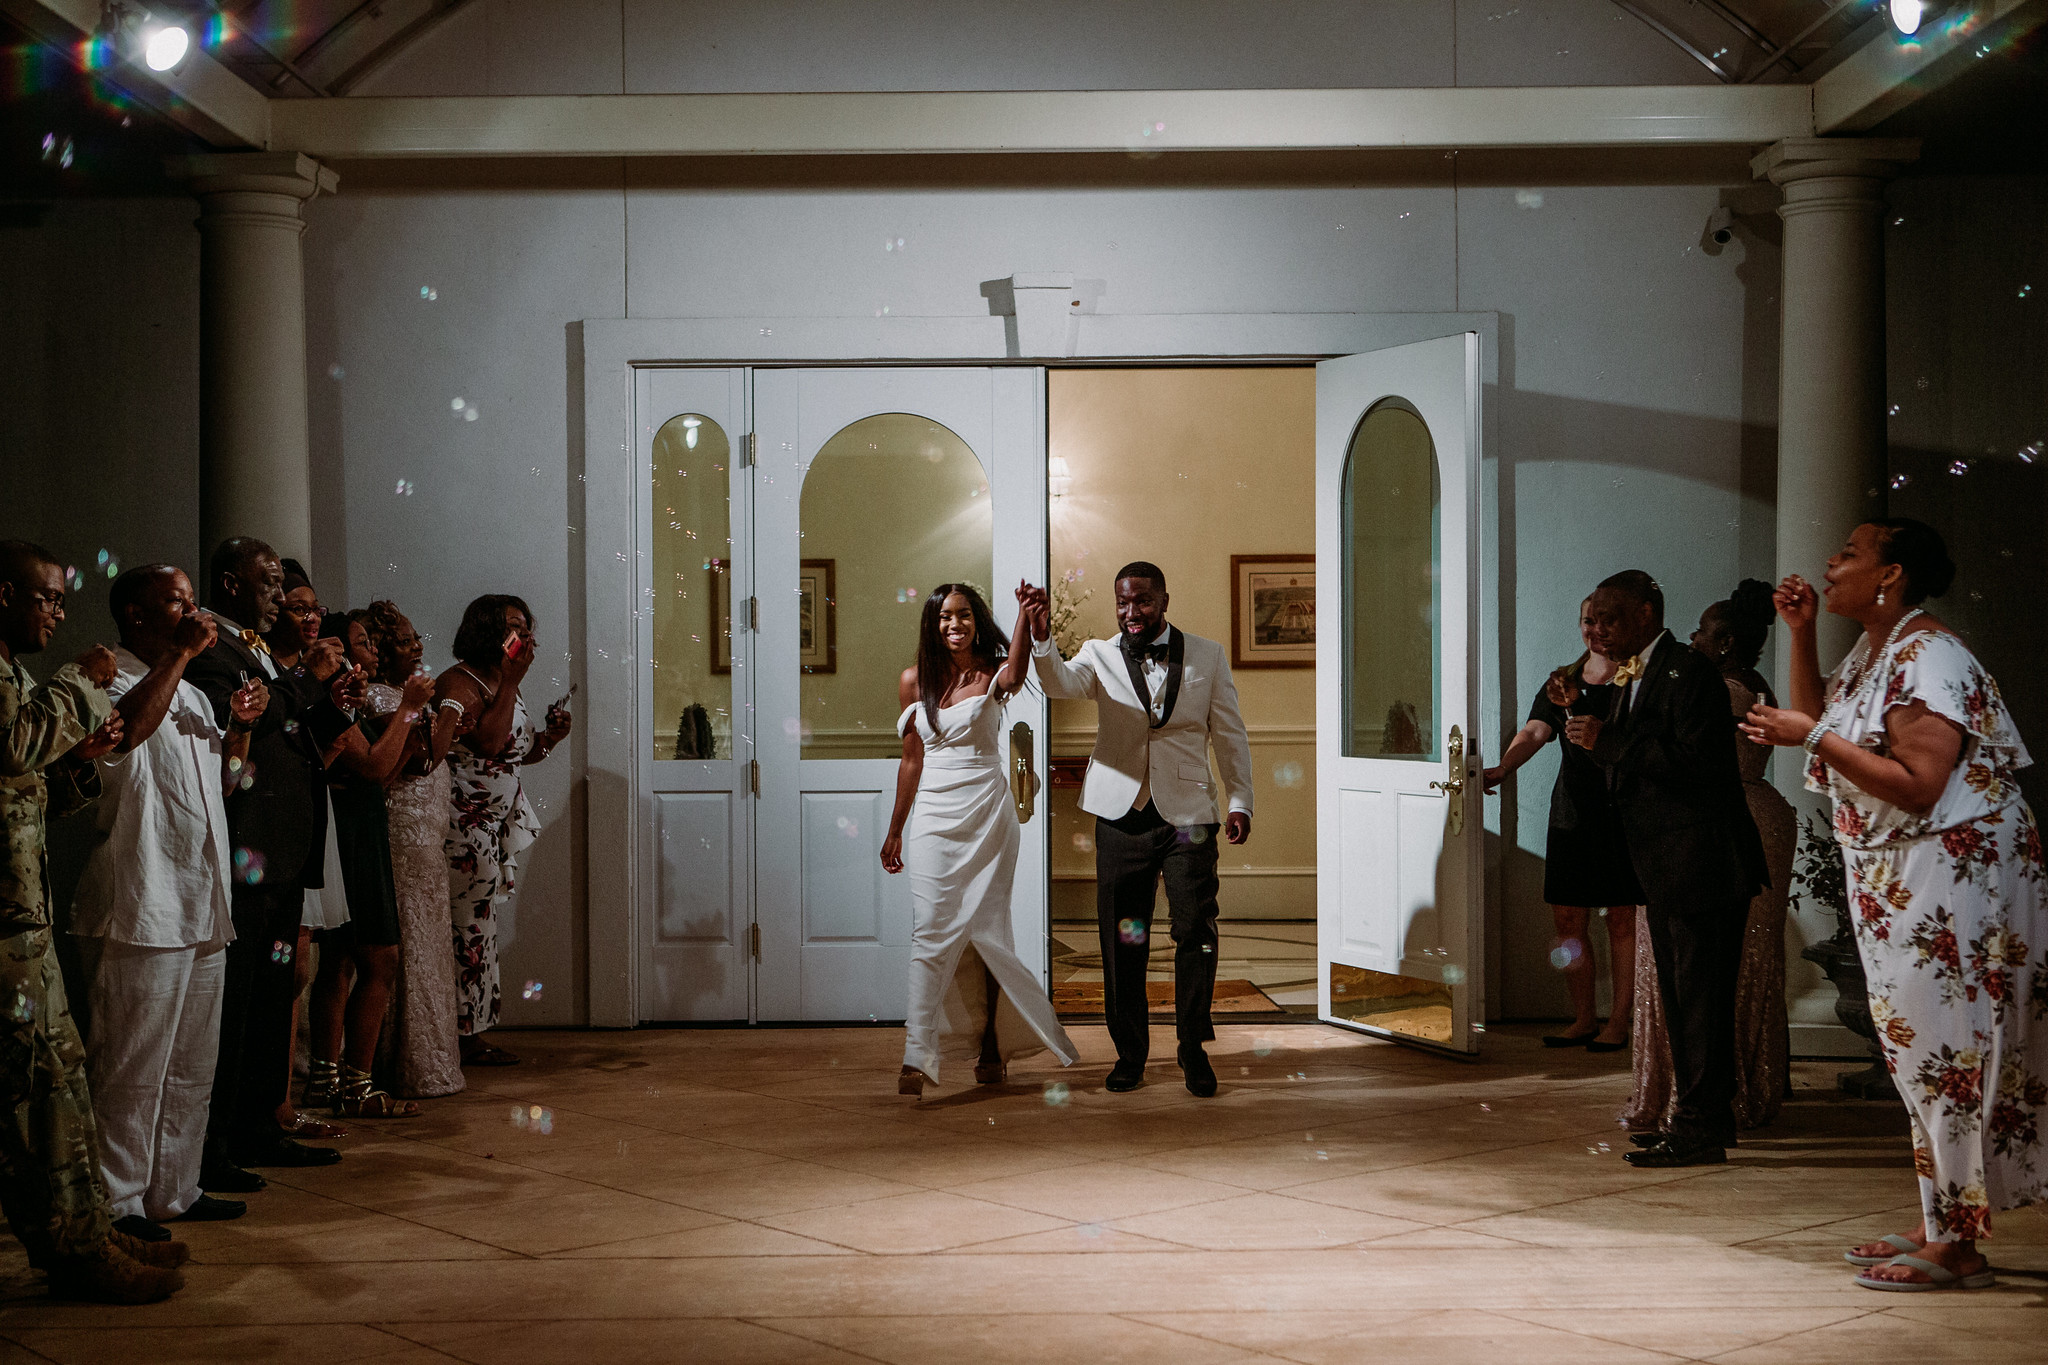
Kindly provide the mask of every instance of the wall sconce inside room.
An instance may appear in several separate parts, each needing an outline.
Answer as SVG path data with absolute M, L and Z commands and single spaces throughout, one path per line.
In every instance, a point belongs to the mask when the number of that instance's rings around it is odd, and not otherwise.
M 1055 499 L 1063 498 L 1070 490 L 1072 482 L 1070 470 L 1067 460 L 1061 456 L 1053 455 L 1048 460 L 1048 489 L 1051 497 Z

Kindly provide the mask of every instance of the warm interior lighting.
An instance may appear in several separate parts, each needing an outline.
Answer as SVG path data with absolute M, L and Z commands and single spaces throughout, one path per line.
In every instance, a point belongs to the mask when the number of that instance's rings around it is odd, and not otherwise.
M 1060 456 L 1051 456 L 1048 462 L 1048 488 L 1052 498 L 1061 498 L 1070 490 L 1072 480 L 1067 460 Z
M 152 71 L 163 72 L 170 71 L 183 61 L 190 48 L 190 36 L 182 26 L 164 25 L 147 32 L 144 45 L 144 61 Z
M 1907 37 L 1915 36 L 1928 20 L 1936 16 L 1945 6 L 1939 3 L 1931 3 L 1927 0 L 1887 0 L 1886 10 L 1891 25 L 1899 35 Z

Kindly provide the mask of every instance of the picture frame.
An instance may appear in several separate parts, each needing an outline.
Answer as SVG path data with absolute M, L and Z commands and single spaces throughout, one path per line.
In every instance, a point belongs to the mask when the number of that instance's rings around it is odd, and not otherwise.
M 805 674 L 836 674 L 836 559 L 802 559 L 798 583 L 800 663 Z
M 1315 556 L 1311 554 L 1231 555 L 1232 597 L 1232 630 L 1231 663 L 1233 669 L 1283 668 L 1314 668 L 1316 647 Z
M 709 638 L 712 646 L 710 671 L 716 675 L 732 673 L 732 634 L 731 567 L 729 562 L 713 559 L 707 567 L 709 614 Z

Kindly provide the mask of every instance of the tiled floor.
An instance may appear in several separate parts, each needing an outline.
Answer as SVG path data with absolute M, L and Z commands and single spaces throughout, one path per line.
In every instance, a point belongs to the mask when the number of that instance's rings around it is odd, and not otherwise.
M 1240 1362 L 1719 1362 L 2040 1361 L 2048 1312 L 2048 1213 L 2004 1214 L 1992 1252 L 2002 1286 L 1974 1294 L 1880 1295 L 1853 1286 L 1841 1246 L 1913 1223 L 1911 1173 L 1897 1109 L 1834 1099 L 1829 1066 L 1801 1065 L 1796 1103 L 1723 1168 L 1644 1174 L 1624 1165 L 1612 1119 L 1626 1081 L 1615 1059 L 1543 1053 L 1531 1029 L 1490 1032 L 1484 1060 L 1445 1060 L 1314 1025 L 1227 1026 L 1213 1049 L 1224 1090 L 1206 1103 L 1187 1096 L 1170 1061 L 1130 1096 L 1100 1090 L 1109 1054 L 1100 1028 L 1078 1030 L 1087 1060 L 1064 1073 L 1040 1060 L 998 1090 L 944 1088 L 915 1103 L 892 1093 L 901 1034 L 884 1030 L 526 1034 L 508 1040 L 529 1058 L 521 1068 L 472 1073 L 473 1090 L 409 1122 L 361 1126 L 339 1168 L 278 1173 L 239 1223 L 191 1226 L 190 1287 L 167 1304 L 126 1310 L 51 1304 L 11 1243 L 0 1257 L 0 1362 L 472 1362 L 639 1365 L 643 1362 Z
M 1224 920 L 1219 923 L 1218 979 L 1249 980 L 1285 1013 L 1313 1017 L 1317 1007 L 1316 957 L 1316 927 L 1314 921 Z M 1096 923 L 1060 922 L 1051 925 L 1053 982 L 1102 979 L 1102 960 Z M 1148 981 L 1171 982 L 1173 949 L 1162 928 L 1153 952 Z

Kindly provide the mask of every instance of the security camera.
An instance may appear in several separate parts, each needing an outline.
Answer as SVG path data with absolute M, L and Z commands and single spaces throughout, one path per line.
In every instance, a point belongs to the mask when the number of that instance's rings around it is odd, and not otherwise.
M 1725 246 L 1734 239 L 1734 220 L 1731 210 L 1725 206 L 1716 208 L 1710 215 L 1706 223 L 1704 235 L 1714 245 Z

